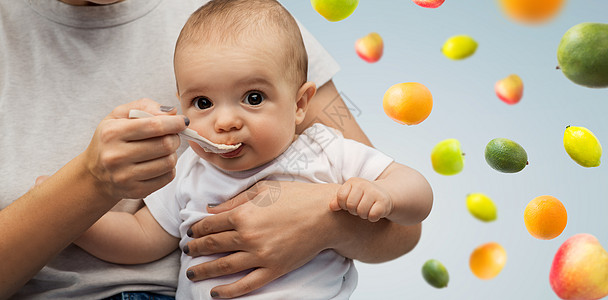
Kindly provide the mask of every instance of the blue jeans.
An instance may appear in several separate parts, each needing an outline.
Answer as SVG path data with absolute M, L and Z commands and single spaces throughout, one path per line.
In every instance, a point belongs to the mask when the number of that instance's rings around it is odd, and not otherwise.
M 175 298 L 171 296 L 167 296 L 148 292 L 123 292 L 104 299 L 102 300 L 175 300 Z

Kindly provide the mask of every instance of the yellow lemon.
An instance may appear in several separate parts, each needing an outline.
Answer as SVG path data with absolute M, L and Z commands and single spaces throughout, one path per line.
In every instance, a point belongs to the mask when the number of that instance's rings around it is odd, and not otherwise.
M 447 57 L 454 60 L 458 60 L 466 58 L 474 54 L 476 50 L 478 45 L 476 41 L 471 37 L 467 35 L 457 35 L 451 37 L 447 40 L 446 40 L 441 49 L 441 52 Z
M 574 126 L 567 126 L 564 135 L 563 141 L 564 147 L 569 156 L 578 164 L 584 167 L 596 167 L 600 165 L 600 160 L 602 152 L 602 148 L 600 142 L 592 132 L 586 128 Z
M 472 215 L 476 218 L 482 221 L 487 222 L 496 220 L 497 216 L 497 209 L 493 201 L 487 196 L 481 193 L 473 193 L 466 196 L 466 204 L 467 208 Z

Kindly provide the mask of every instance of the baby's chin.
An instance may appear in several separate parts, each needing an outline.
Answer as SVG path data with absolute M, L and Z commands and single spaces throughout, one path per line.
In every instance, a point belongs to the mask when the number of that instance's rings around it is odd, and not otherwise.
M 240 157 L 233 158 L 227 159 L 222 157 L 218 163 L 218 161 L 206 160 L 210 163 L 217 168 L 225 172 L 241 172 L 253 170 L 257 168 L 261 167 L 267 164 L 269 162 L 250 164 L 238 162 Z

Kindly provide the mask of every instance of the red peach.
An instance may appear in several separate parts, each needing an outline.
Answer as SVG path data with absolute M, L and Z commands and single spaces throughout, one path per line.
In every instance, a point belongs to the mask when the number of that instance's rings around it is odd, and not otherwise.
M 436 8 L 440 6 L 444 3 L 445 0 L 412 0 L 414 3 L 422 7 L 429 8 Z
M 364 60 L 370 63 L 377 62 L 381 57 L 383 53 L 383 41 L 381 36 L 377 33 L 373 32 L 359 39 L 355 43 L 355 49 L 357 54 Z
M 497 96 L 504 102 L 510 105 L 517 104 L 521 99 L 523 95 L 523 83 L 520 77 L 516 74 L 512 74 L 496 82 L 495 87 L 495 91 Z
M 549 279 L 551 286 L 554 291 L 561 299 L 574 300 L 593 300 L 602 298 L 608 295 L 608 253 L 594 236 L 589 234 L 576 234 L 565 241 L 560 247 L 555 255 L 551 268 Z

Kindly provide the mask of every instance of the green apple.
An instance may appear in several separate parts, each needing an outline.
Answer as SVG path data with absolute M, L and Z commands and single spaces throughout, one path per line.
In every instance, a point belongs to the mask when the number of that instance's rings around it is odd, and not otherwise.
M 358 6 L 359 0 L 311 0 L 311 4 L 315 10 L 329 21 L 334 22 L 340 21 L 346 18 L 351 15 Z
M 437 173 L 444 175 L 455 175 L 462 171 L 464 164 L 464 155 L 461 150 L 461 143 L 456 139 L 450 138 L 452 139 L 447 139 L 440 142 L 434 147 L 431 153 L 431 160 L 433 168 Z

